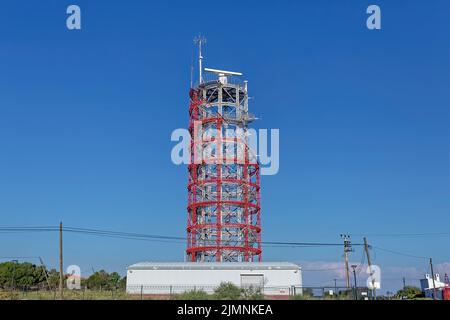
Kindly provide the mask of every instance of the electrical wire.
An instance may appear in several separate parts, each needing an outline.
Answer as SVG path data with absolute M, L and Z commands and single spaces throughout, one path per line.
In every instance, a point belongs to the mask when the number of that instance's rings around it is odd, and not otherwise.
M 65 232 L 111 238 L 120 239 L 144 241 L 168 243 L 176 243 L 178 244 L 185 243 L 186 239 L 184 237 L 174 236 L 170 236 L 151 234 L 137 233 L 86 228 L 74 227 L 66 226 L 61 229 Z M 261 244 L 270 247 L 308 248 L 327 247 L 340 247 L 344 245 L 340 243 L 302 242 L 261 241 Z M 22 226 L 18 227 L 0 227 L 0 234 L 10 233 L 43 232 L 55 232 L 59 231 L 59 226 Z M 394 254 L 413 258 L 424 259 L 428 259 L 427 257 L 419 256 L 383 248 L 374 246 L 370 246 L 372 248 Z M 365 257 L 364 252 L 362 256 L 363 257 L 358 269 L 358 273 L 360 274 Z M 208 242 L 215 243 L 213 240 L 205 240 L 202 242 L 208 244 Z M 362 246 L 365 244 L 353 243 L 352 246 Z M 375 250 L 372 251 L 376 254 Z
M 122 239 L 152 241 L 172 243 L 178 243 L 186 241 L 185 237 L 169 236 L 150 234 L 136 233 L 116 231 L 96 229 L 65 226 L 61 229 L 65 232 L 68 232 L 82 234 Z M 261 241 L 262 245 L 277 247 L 299 247 L 303 248 L 312 247 L 339 247 L 344 245 L 341 243 L 331 243 L 309 242 L 291 242 L 269 241 Z M 39 226 L 37 227 L 0 227 L 0 233 L 23 232 L 52 232 L 59 231 L 59 226 Z M 364 244 L 355 243 L 354 246 L 360 246 Z M 215 243 L 215 241 L 210 239 L 211 243 Z M 208 240 L 205 240 L 204 243 L 208 243 Z
M 450 232 L 430 232 L 428 233 L 384 233 L 364 234 L 349 234 L 352 236 L 356 236 L 360 237 L 364 236 L 371 237 L 394 237 L 403 238 L 420 237 L 441 236 L 450 236 Z
M 430 259 L 427 257 L 419 256 L 406 253 L 404 253 L 397 251 L 392 250 L 379 247 L 375 246 L 371 246 L 374 248 L 378 250 L 387 252 L 389 253 L 398 255 L 403 256 L 420 259 Z
M 303 269 L 302 267 L 301 271 L 304 272 L 320 272 L 333 271 L 342 270 L 343 267 L 335 267 L 337 268 L 332 268 L 316 269 Z

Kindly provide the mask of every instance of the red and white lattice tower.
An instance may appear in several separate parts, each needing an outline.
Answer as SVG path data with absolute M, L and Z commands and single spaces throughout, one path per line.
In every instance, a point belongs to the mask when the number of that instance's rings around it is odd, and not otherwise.
M 191 136 L 191 161 L 188 167 L 189 175 L 188 189 L 187 256 L 188 261 L 196 262 L 244 262 L 261 261 L 260 178 L 260 168 L 255 154 L 249 146 L 248 124 L 255 118 L 248 112 L 248 101 L 247 82 L 231 81 L 231 77 L 243 75 L 239 73 L 210 69 L 204 69 L 214 78 L 206 82 L 202 77 L 201 56 L 200 52 L 200 84 L 190 90 L 190 106 L 189 110 L 190 120 L 189 129 Z

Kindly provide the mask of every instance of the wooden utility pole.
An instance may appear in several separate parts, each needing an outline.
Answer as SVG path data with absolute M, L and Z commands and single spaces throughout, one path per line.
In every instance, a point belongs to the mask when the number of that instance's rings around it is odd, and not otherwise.
M 433 266 L 432 258 L 431 257 L 429 261 L 430 265 L 431 273 L 433 285 L 433 300 L 436 300 L 437 298 L 437 291 L 435 281 L 435 277 L 434 273 Z
M 348 254 L 351 250 L 351 246 L 350 237 L 349 235 L 341 234 L 341 237 L 344 241 L 344 252 L 345 266 L 346 282 L 346 286 L 348 290 L 350 287 L 350 280 L 349 267 Z
M 60 222 L 59 231 L 59 274 L 60 272 L 59 287 L 60 298 L 62 301 L 63 297 L 63 240 L 62 236 L 63 236 L 62 230 L 63 230 L 62 226 L 62 222 Z
M 372 266 L 371 260 L 369 252 L 369 247 L 366 236 L 363 238 L 364 242 L 364 247 L 368 263 L 369 271 L 372 281 L 372 298 L 375 299 L 376 299 L 376 295 L 375 280 L 372 276 L 373 275 Z

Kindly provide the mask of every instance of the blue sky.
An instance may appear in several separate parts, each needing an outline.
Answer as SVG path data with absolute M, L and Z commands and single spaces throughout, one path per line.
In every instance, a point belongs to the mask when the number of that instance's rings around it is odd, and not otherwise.
M 409 237 L 373 236 L 388 233 L 450 232 L 450 131 L 449 127 L 450 45 L 450 4 L 446 1 L 280 1 L 269 3 L 258 1 L 229 1 L 229 8 L 217 2 L 166 1 L 162 3 L 143 1 L 18 1 L 4 0 L 0 10 L 0 213 L 2 226 L 56 225 L 61 219 L 65 225 L 178 236 L 185 236 L 187 168 L 171 163 L 171 131 L 188 125 L 188 95 L 191 64 L 196 54 L 192 39 L 200 32 L 208 38 L 204 53 L 206 66 L 242 71 L 249 82 L 252 112 L 260 118 L 255 128 L 280 129 L 280 170 L 277 175 L 262 177 L 262 212 L 263 240 L 337 242 L 341 233 L 355 234 L 353 241 L 360 242 L 364 233 L 374 246 L 432 258 L 445 270 L 448 254 L 449 236 Z M 70 234 L 65 237 L 66 264 L 79 264 L 86 273 L 93 268 L 123 271 L 128 264 L 143 260 L 183 260 L 184 245 L 101 238 Z M 52 266 L 57 266 L 57 234 L 1 234 L 0 256 L 41 256 Z M 263 252 L 264 260 L 286 260 L 324 266 L 343 260 L 338 248 L 267 248 Z M 410 273 L 411 282 L 426 271 L 427 261 L 375 250 L 375 263 L 392 273 L 386 275 L 387 288 L 400 287 L 402 274 Z M 368 4 L 379 4 L 382 14 L 382 30 L 372 32 L 365 27 Z M 82 13 L 82 30 L 70 31 L 66 28 L 66 7 L 71 4 L 80 5 Z M 332 283 L 334 275 L 328 272 L 304 273 L 304 282 L 312 284 Z M 351 259 L 359 263 L 362 250 L 357 247 Z

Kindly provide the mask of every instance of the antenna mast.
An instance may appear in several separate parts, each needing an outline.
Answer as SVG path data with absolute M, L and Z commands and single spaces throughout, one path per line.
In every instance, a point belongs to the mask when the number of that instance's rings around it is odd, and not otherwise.
M 202 51 L 202 45 L 205 44 L 206 44 L 206 38 L 205 38 L 199 34 L 198 36 L 194 38 L 194 43 L 199 45 L 199 58 L 198 56 L 199 63 L 199 83 L 200 85 L 203 81 L 202 74 L 202 58 L 203 60 Z

